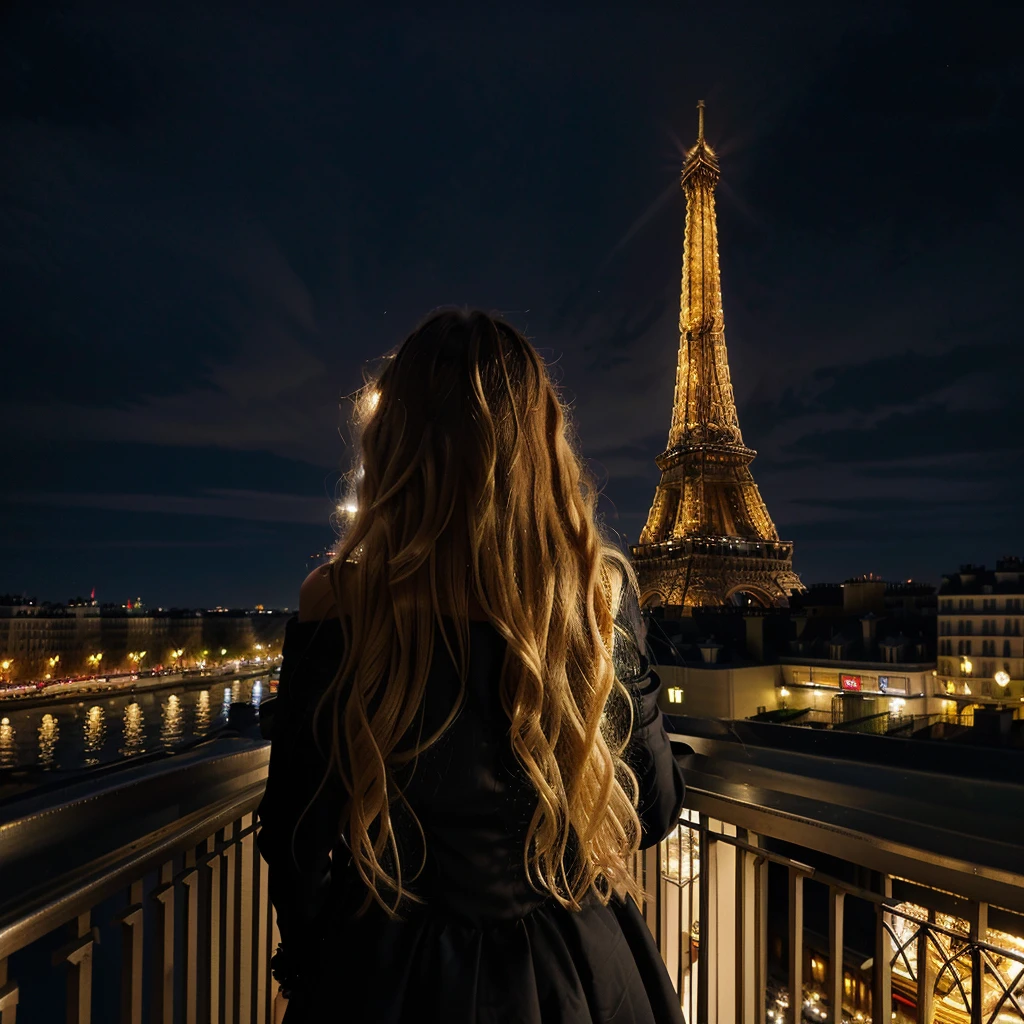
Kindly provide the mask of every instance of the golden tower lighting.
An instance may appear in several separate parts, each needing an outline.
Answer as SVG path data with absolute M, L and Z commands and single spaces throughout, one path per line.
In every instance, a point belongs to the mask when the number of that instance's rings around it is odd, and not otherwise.
M 677 609 L 738 602 L 741 595 L 761 606 L 786 606 L 790 594 L 804 588 L 792 568 L 792 542 L 781 541 L 748 467 L 757 453 L 744 444 L 737 417 L 725 341 L 714 194 L 720 175 L 717 157 L 704 138 L 704 101 L 698 105 L 698 139 L 686 157 L 680 180 L 686 199 L 678 357 L 673 409 L 667 449 L 655 459 L 662 474 L 640 542 L 631 548 L 640 583 L 642 603 Z

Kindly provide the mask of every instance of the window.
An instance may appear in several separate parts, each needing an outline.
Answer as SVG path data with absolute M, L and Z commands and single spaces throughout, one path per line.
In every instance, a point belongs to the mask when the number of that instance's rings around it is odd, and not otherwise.
M 1003 657 L 1011 657 L 1011 644 L 1009 640 L 1004 640 L 1003 649 Z
M 965 643 L 965 654 L 970 655 L 972 652 L 972 641 L 968 640 Z
M 1008 618 L 1004 620 L 1004 627 L 1003 631 L 1004 635 L 1010 635 L 1012 631 L 1012 627 L 1011 620 Z
M 957 635 L 963 635 L 965 631 L 965 626 L 963 620 L 958 620 L 957 625 Z
M 973 621 L 969 620 L 966 623 L 966 635 L 973 635 Z

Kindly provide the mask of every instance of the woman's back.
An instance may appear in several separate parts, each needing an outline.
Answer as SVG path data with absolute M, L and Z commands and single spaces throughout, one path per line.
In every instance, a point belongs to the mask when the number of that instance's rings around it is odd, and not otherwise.
M 635 579 L 623 554 L 600 534 L 594 489 L 573 443 L 559 396 L 536 349 L 508 324 L 479 312 L 444 311 L 427 318 L 356 398 L 356 452 L 335 560 L 304 587 L 301 620 L 289 624 L 274 722 L 270 770 L 259 835 L 283 941 L 275 967 L 295 993 L 288 1024 L 302 1020 L 617 1021 L 626 1024 L 680 1021 L 679 1004 L 634 901 L 643 895 L 632 869 L 634 854 L 673 828 L 683 788 L 657 708 L 658 683 L 633 638 L 631 658 L 616 658 L 612 642 L 639 620 Z
M 497 684 L 506 652 L 505 642 L 488 622 L 471 622 L 469 670 L 460 710 L 444 735 L 396 778 L 406 797 L 392 810 L 401 859 L 407 873 L 418 867 L 424 849 L 409 808 L 422 826 L 426 855 L 422 873 L 406 883 L 425 903 L 408 908 L 403 922 L 390 918 L 374 906 L 360 919 L 353 916 L 365 893 L 336 837 L 343 793 L 333 785 L 315 795 L 327 764 L 315 747 L 314 710 L 344 653 L 339 619 L 289 623 L 274 719 L 270 781 L 260 809 L 259 849 L 271 867 L 271 895 L 278 912 L 284 946 L 300 967 L 287 1024 L 306 1020 L 393 1021 L 436 1019 L 457 1024 L 488 1021 L 648 1022 L 681 1020 L 678 1003 L 649 933 L 633 902 L 587 900 L 581 913 L 570 912 L 529 887 L 523 862 L 523 839 L 538 798 L 527 776 L 514 758 Z M 645 846 L 657 841 L 673 826 L 682 798 L 682 783 L 657 711 L 657 677 L 646 671 L 631 684 L 639 715 L 627 757 L 636 766 L 645 798 L 640 808 Z M 423 706 L 424 732 L 440 726 L 459 697 L 460 678 L 443 644 L 437 642 Z

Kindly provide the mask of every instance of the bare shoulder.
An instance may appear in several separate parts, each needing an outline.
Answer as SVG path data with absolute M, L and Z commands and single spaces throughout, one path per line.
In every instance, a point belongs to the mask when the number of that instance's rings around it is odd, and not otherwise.
M 344 592 L 344 583 L 351 570 L 347 565 L 340 566 L 329 564 L 314 569 L 307 577 L 300 588 L 299 617 L 300 621 L 317 621 L 327 618 L 337 618 L 339 613 L 331 578 L 332 572 L 341 572 L 342 592 Z

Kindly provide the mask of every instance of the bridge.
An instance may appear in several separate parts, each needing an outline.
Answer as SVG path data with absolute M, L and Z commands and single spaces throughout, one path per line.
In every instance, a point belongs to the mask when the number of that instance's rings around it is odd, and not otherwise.
M 660 846 L 636 856 L 635 870 L 649 896 L 642 907 L 689 1020 L 697 1024 L 952 1022 L 1002 1024 L 1024 1019 L 1024 754 L 852 735 L 835 736 L 781 725 L 674 718 L 670 733 L 688 784 L 687 802 L 676 831 Z M 264 867 L 255 848 L 255 812 L 265 781 L 270 747 L 254 737 L 223 737 L 154 764 L 128 764 L 0 804 L 0 1024 L 90 1024 L 274 1024 L 286 1008 L 268 969 L 277 938 Z

